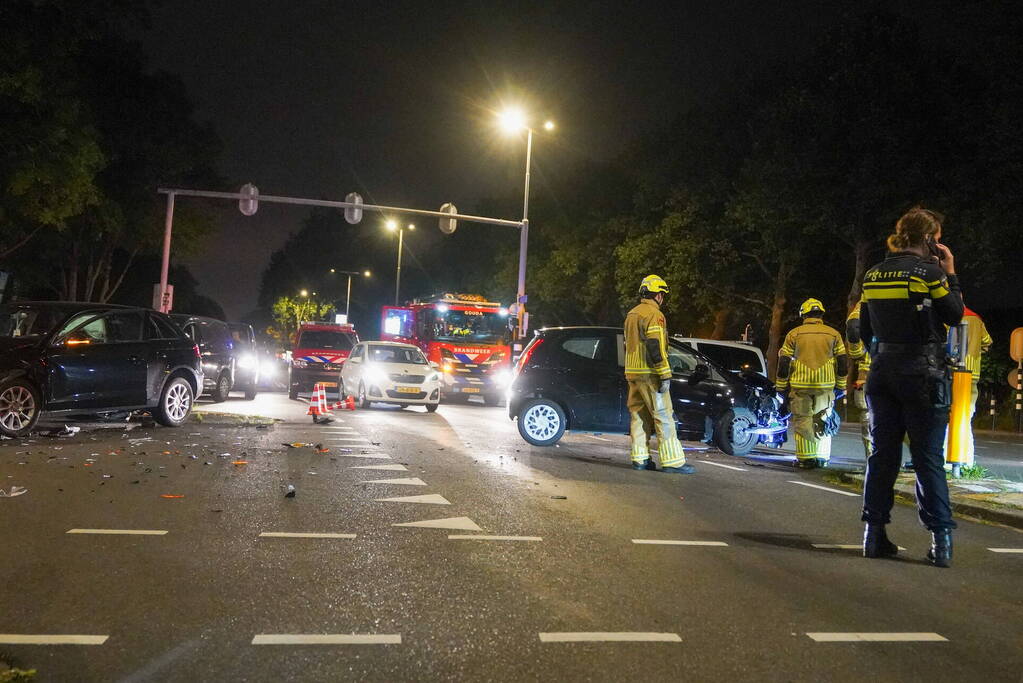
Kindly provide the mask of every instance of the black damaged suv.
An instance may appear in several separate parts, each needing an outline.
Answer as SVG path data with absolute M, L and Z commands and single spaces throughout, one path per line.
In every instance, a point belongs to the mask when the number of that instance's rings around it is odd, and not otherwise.
M 29 434 L 43 411 L 71 415 L 89 415 L 147 410 L 164 426 L 179 426 L 187 419 L 202 381 L 200 359 L 194 343 L 165 315 L 146 309 L 91 303 L 45 302 L 19 302 L 0 306 L 0 433 L 11 438 Z
M 626 403 L 628 389 L 624 374 L 624 337 L 622 328 L 600 327 L 542 328 L 522 352 L 508 395 L 509 418 L 517 420 L 520 436 L 532 445 L 549 446 L 558 442 L 566 430 L 613 432 L 627 433 L 630 421 Z M 710 441 L 729 455 L 746 455 L 758 444 L 776 446 L 784 442 L 787 424 L 778 412 L 780 404 L 772 383 L 758 373 L 729 371 L 683 344 L 669 340 L 668 354 L 673 376 L 671 396 L 680 439 Z

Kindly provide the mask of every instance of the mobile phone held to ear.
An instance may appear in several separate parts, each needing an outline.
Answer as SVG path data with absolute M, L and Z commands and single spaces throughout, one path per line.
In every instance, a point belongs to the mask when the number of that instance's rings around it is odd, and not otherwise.
M 937 244 L 933 237 L 928 237 L 926 242 L 929 253 L 939 262 L 942 260 L 942 252 L 938 248 Z

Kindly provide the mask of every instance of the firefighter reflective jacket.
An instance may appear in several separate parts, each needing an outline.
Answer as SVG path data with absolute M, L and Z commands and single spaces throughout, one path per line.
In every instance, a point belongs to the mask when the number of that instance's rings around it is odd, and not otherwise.
M 962 320 L 967 323 L 967 352 L 965 360 L 965 367 L 972 372 L 974 382 L 979 381 L 981 368 L 981 355 L 989 350 L 993 342 L 982 319 L 972 310 L 965 308 Z
M 870 340 L 863 340 L 861 336 L 860 323 L 860 314 L 862 303 L 862 296 L 847 318 L 846 337 L 848 341 L 848 351 L 851 358 L 858 361 L 860 380 L 865 379 L 865 373 L 869 372 L 871 358 L 867 349 L 870 344 Z
M 625 376 L 628 380 L 654 376 L 660 379 L 670 379 L 671 373 L 667 353 L 667 334 L 665 317 L 654 299 L 644 299 L 627 314 L 624 327 L 626 358 Z
M 839 332 L 823 323 L 820 318 L 807 317 L 802 324 L 789 332 L 779 353 L 780 360 L 776 385 L 778 389 L 825 389 L 844 388 L 848 369 L 845 345 Z

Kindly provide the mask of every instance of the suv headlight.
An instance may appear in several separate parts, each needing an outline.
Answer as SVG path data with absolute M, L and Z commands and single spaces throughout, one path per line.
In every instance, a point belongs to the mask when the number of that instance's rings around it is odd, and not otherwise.
M 238 366 L 245 369 L 250 369 L 256 367 L 258 363 L 256 356 L 253 354 L 244 354 L 239 357 L 238 362 Z

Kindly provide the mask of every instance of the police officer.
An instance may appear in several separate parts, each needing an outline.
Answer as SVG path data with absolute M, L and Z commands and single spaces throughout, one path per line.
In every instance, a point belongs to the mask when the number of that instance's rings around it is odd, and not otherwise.
M 865 386 L 869 373 L 871 359 L 861 335 L 860 324 L 861 299 L 850 313 L 846 323 L 846 336 L 850 358 L 857 361 L 857 376 L 854 384 L 853 397 L 854 403 L 860 411 L 860 424 L 861 438 L 864 448 L 865 458 L 869 458 L 872 450 L 868 415 L 865 394 Z
M 625 376 L 629 387 L 627 404 L 630 415 L 631 458 L 634 470 L 655 470 L 649 456 L 648 440 L 655 427 L 658 437 L 658 454 L 662 473 L 691 474 L 695 469 L 686 463 L 683 448 L 677 436 L 670 394 L 671 371 L 667 353 L 667 332 L 665 318 L 660 308 L 668 291 L 667 283 L 657 275 L 650 275 L 643 279 L 639 290 L 640 302 L 627 315 L 624 328 L 626 352 Z
M 874 558 L 896 555 L 898 547 L 887 538 L 885 527 L 890 521 L 894 484 L 898 475 L 903 437 L 908 433 L 911 456 L 917 480 L 916 495 L 920 522 L 932 532 L 932 544 L 926 558 L 937 567 L 950 567 L 952 556 L 952 518 L 943 463 L 943 439 L 948 420 L 951 390 L 945 360 L 945 327 L 959 323 L 964 308 L 951 251 L 940 243 L 942 216 L 917 206 L 901 217 L 887 243 L 890 253 L 884 261 L 868 270 L 864 277 L 860 329 L 863 340 L 869 344 L 872 361 L 866 388 L 866 399 L 870 413 L 873 450 L 867 463 L 862 520 L 866 522 L 863 548 L 864 556 Z
M 835 398 L 844 390 L 848 372 L 846 349 L 840 333 L 823 322 L 824 306 L 818 299 L 810 298 L 803 303 L 798 311 L 804 322 L 788 333 L 780 350 L 776 386 L 790 406 L 795 437 L 797 465 L 807 469 L 827 465 L 830 459 L 831 437 L 820 433 L 814 423 L 827 417 L 833 408 Z

